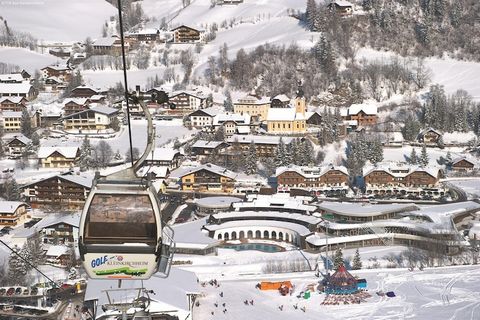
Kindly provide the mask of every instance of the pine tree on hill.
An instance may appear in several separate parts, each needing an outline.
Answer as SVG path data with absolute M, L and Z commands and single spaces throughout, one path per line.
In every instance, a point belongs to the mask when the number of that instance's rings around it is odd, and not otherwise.
M 21 129 L 21 133 L 27 137 L 29 138 L 32 136 L 33 132 L 32 124 L 31 123 L 31 119 L 29 113 L 25 108 L 22 112 L 21 119 L 21 125 L 20 123 Z
M 448 169 L 450 169 L 453 161 L 452 158 L 452 156 L 449 150 L 446 155 L 446 165 Z
M 275 161 L 274 162 L 277 168 L 283 166 L 285 166 L 285 159 L 286 147 L 284 143 L 282 138 L 280 138 L 280 140 L 275 152 L 274 159 L 275 157 Z
M 28 272 L 26 264 L 24 262 L 16 253 L 12 252 L 10 255 L 8 263 L 8 278 L 10 285 L 23 285 L 25 284 L 27 272 Z M 19 247 L 15 245 L 12 249 L 16 252 L 20 251 Z
M 409 163 L 413 165 L 416 165 L 418 163 L 418 159 L 415 148 L 412 148 L 412 150 L 409 157 Z
M 18 201 L 21 199 L 21 195 L 19 187 L 15 179 L 13 178 L 8 178 L 3 184 L 3 198 L 8 201 Z
M 334 270 L 338 270 L 340 266 L 344 265 L 343 254 L 341 248 L 337 248 L 334 255 Z
M 254 143 L 252 142 L 249 147 L 245 160 L 245 173 L 250 174 L 256 174 L 258 169 L 257 165 L 257 161 L 256 148 Z
M 420 157 L 419 162 L 422 167 L 424 167 L 428 166 L 429 162 L 429 157 L 426 148 L 425 143 L 422 147 L 421 153 Z
M 352 269 L 357 270 L 361 269 L 362 267 L 362 263 L 359 252 L 359 251 L 358 247 L 355 252 L 355 253 L 352 264 Z
M 80 148 L 80 154 L 79 158 L 78 163 L 79 166 L 81 171 L 85 171 L 89 169 L 92 165 L 92 146 L 91 148 L 90 142 L 87 136 L 85 136 L 82 144 Z

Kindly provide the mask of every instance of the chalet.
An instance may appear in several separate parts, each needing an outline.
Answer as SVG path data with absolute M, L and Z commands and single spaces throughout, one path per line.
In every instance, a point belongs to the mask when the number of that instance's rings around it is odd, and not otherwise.
M 21 131 L 22 112 L 12 111 L 4 111 L 0 113 L 0 124 L 3 125 L 4 132 L 17 132 Z M 32 127 L 35 128 L 40 124 L 40 116 L 38 112 L 32 112 L 28 111 L 31 121 Z
M 58 175 L 44 179 L 22 186 L 22 193 L 33 208 L 62 208 L 62 210 L 72 210 L 74 211 L 82 208 L 87 197 L 92 184 L 92 179 L 86 177 L 75 175 L 65 174 L 67 175 Z
M 66 49 L 62 47 L 58 47 L 60 48 L 55 48 L 49 49 L 49 54 L 61 58 L 70 58 L 71 54 L 71 49 Z
M 54 76 L 47 78 L 44 82 L 45 90 L 47 91 L 56 92 L 60 90 L 64 90 L 67 86 L 65 82 L 59 78 Z
M 432 128 L 428 128 L 426 129 L 421 131 L 418 136 L 417 139 L 419 142 L 429 144 L 437 144 L 441 138 L 443 134 L 439 131 Z
M 250 115 L 252 119 L 251 120 L 252 122 L 259 121 L 265 121 L 267 118 L 269 108 L 270 110 L 271 103 L 268 98 L 260 98 L 262 99 L 249 95 L 237 100 L 233 104 L 235 114 L 236 113 L 242 114 L 246 113 Z
M 27 215 L 27 204 L 23 202 L 15 201 L 0 201 L 0 226 L 15 226 L 25 220 Z
M 193 144 L 191 148 L 192 152 L 193 155 L 197 156 L 198 159 L 205 158 L 205 157 L 219 152 L 224 149 L 228 146 L 228 144 L 222 141 L 214 141 L 198 140 Z
M 122 50 L 121 45 L 121 40 L 116 36 L 111 37 L 102 38 L 95 40 L 92 46 L 94 55 L 120 55 Z M 129 45 L 127 41 L 124 45 L 125 47 L 125 51 L 128 52 L 129 50 Z
M 0 83 L 0 97 L 23 97 L 30 101 L 31 100 L 35 99 L 38 94 L 38 92 L 31 84 L 27 83 Z
M 68 82 L 71 80 L 72 74 L 72 68 L 71 70 L 68 66 L 53 65 L 49 66 L 48 66 L 41 69 L 44 80 L 49 79 L 47 78 L 55 77 L 61 81 L 64 82 Z
M 105 95 L 101 94 L 96 94 L 98 95 L 94 95 L 90 97 L 89 96 L 89 101 L 92 103 L 105 103 L 106 98 Z
M 349 188 L 348 184 L 349 180 L 348 170 L 343 166 L 331 166 L 320 167 L 290 166 L 277 168 L 276 173 L 277 183 L 278 187 L 277 188 L 278 192 L 288 192 L 293 189 L 300 189 L 308 191 L 315 195 L 328 194 L 345 195 Z
M 192 111 L 200 109 L 205 107 L 206 100 L 206 96 L 192 91 L 176 91 L 169 94 L 169 102 L 173 107 L 172 113 L 180 113 L 187 114 Z M 151 91 L 147 91 L 148 94 Z
M 66 131 L 73 131 L 81 133 L 90 132 L 98 132 L 101 130 L 106 130 L 112 127 L 112 124 L 117 116 L 119 111 L 116 109 L 105 106 L 100 105 L 92 108 L 68 115 L 63 118 L 64 122 L 64 127 Z
M 213 192 L 232 193 L 234 189 L 236 173 L 219 166 L 212 164 L 206 164 L 194 168 L 184 173 L 180 176 L 181 182 L 181 190 L 185 191 L 208 192 Z
M 125 35 L 125 36 L 128 42 L 129 39 L 134 39 L 136 42 L 145 43 L 147 44 L 157 42 L 159 39 L 160 31 L 157 29 L 143 29 L 135 32 L 132 32 Z
M 64 101 L 63 114 L 66 116 L 86 110 L 88 110 L 90 102 L 89 98 L 69 98 L 65 100 Z
M 70 94 L 70 98 L 89 98 L 95 95 L 103 95 L 107 94 L 107 90 L 98 88 L 94 88 L 87 86 L 78 86 L 72 90 Z
M 211 108 L 206 108 L 208 109 L 200 109 L 193 112 L 189 114 L 187 118 L 188 118 L 190 123 L 193 127 L 201 129 L 202 128 L 211 127 L 213 124 L 213 120 L 218 111 L 215 110 Z
M 409 194 L 414 194 L 425 193 L 426 189 L 438 196 L 443 195 L 444 191 L 439 185 L 439 181 L 444 173 L 438 168 L 432 167 L 424 168 L 417 166 L 411 166 L 403 164 L 381 163 L 374 167 L 366 167 L 363 174 L 367 193 L 383 194 L 387 193 L 396 193 L 404 195 Z
M 333 11 L 334 11 L 338 14 L 344 16 L 352 15 L 353 13 L 353 4 L 347 1 L 343 0 L 335 0 L 328 4 L 328 8 Z
M 76 53 L 74 53 L 71 59 L 72 63 L 75 64 L 79 64 L 83 62 L 87 59 L 87 57 L 86 53 L 82 53 L 78 52 Z
M 279 108 L 288 107 L 288 106 L 290 103 L 291 99 L 287 96 L 284 94 L 281 94 L 277 95 L 271 99 L 271 107 L 274 108 Z
M 316 112 L 306 112 L 305 114 L 306 120 L 306 124 L 309 126 L 320 126 L 322 123 L 322 117 L 319 113 L 315 111 Z
M 40 116 L 41 121 L 41 126 L 45 128 L 52 128 L 56 126 L 60 126 L 61 125 L 62 115 L 60 112 L 56 113 L 48 113 L 42 112 Z
M 347 109 L 342 111 L 342 116 L 344 120 L 350 120 L 357 121 L 357 126 L 361 126 L 376 125 L 378 117 L 377 116 L 377 106 L 371 105 L 357 104 L 353 104 Z
M 49 216 L 40 221 L 35 227 L 41 234 L 43 243 L 50 244 L 71 244 L 75 243 L 78 239 L 78 232 L 80 217 L 76 212 L 75 214 L 61 215 L 55 215 Z
M 41 146 L 38 151 L 38 158 L 42 168 L 69 168 L 73 167 L 78 158 L 79 154 L 79 147 L 45 147 Z
M 258 157 L 273 157 L 281 141 L 286 144 L 288 144 L 294 139 L 290 137 L 273 136 L 259 135 L 233 135 L 227 139 L 227 142 L 231 147 L 226 151 L 233 156 L 238 156 L 237 152 L 234 150 L 238 150 L 243 153 L 246 153 L 252 143 L 254 144 L 256 151 Z
M 172 33 L 173 31 L 174 38 L 173 38 L 175 43 L 186 43 L 199 42 L 202 40 L 203 36 L 203 31 L 195 29 L 194 28 L 183 25 L 178 27 L 171 30 Z
M 7 152 L 9 156 L 14 157 L 16 158 L 21 156 L 26 150 L 27 147 L 30 147 L 31 141 L 31 139 L 30 139 L 25 136 L 21 134 L 21 135 L 14 136 L 10 141 L 6 143 Z
M 53 265 L 62 266 L 67 266 L 70 262 L 71 258 L 69 250 L 67 246 L 61 245 L 51 245 L 45 254 L 46 262 Z
M 474 170 L 475 165 L 474 162 L 471 161 L 464 157 L 460 157 L 453 160 L 451 166 L 452 170 L 457 171 L 470 171 Z
M 236 133 L 241 133 L 241 128 L 246 129 L 246 133 L 250 133 L 250 115 L 246 114 L 226 113 L 218 114 L 213 118 L 213 126 L 216 131 L 219 127 L 223 127 L 225 136 L 230 136 Z
M 10 111 L 20 112 L 26 109 L 28 101 L 25 97 L 20 97 L 16 96 L 18 97 L 0 97 L 0 112 L 3 111 L 9 110 Z
M 178 168 L 183 157 L 183 156 L 179 151 L 172 148 L 155 148 L 145 161 L 146 165 L 150 165 L 164 167 L 169 168 L 170 170 Z
M 21 73 L 12 73 L 8 74 L 0 74 L 0 83 L 22 83 L 25 81 L 26 81 L 23 77 Z

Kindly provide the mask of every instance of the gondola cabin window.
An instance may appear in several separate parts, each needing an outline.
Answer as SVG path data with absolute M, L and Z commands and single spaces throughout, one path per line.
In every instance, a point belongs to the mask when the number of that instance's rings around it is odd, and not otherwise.
M 111 243 L 143 243 L 152 244 L 156 243 L 157 237 L 155 215 L 149 195 L 109 194 L 96 194 L 91 201 L 86 218 L 85 243 L 96 243 L 100 242 Z

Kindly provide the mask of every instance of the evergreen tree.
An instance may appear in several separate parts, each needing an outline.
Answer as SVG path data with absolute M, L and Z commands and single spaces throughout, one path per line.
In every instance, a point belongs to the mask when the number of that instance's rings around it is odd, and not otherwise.
M 422 147 L 421 153 L 419 161 L 419 164 L 423 167 L 424 167 L 428 166 L 429 160 L 428 154 L 426 149 L 426 145 L 424 144 Z
M 102 167 L 104 168 L 105 167 L 112 161 L 114 153 L 111 147 L 108 143 L 104 141 L 100 141 L 95 147 L 93 150 L 93 158 L 94 164 L 96 168 Z
M 321 150 L 320 149 L 317 153 L 316 158 L 316 164 L 319 165 L 324 161 L 325 157 L 325 152 L 324 152 Z
M 228 89 L 225 93 L 225 99 L 223 103 L 225 111 L 228 112 L 233 112 L 234 110 L 231 95 L 229 90 Z
M 409 163 L 413 165 L 416 165 L 418 162 L 419 161 L 417 156 L 415 148 L 412 148 L 412 150 L 409 157 Z
M 337 68 L 335 62 L 335 53 L 332 45 L 330 41 L 322 34 L 317 42 L 313 48 L 315 57 L 325 73 L 330 77 L 334 76 L 337 72 Z
M 20 123 L 21 129 L 21 133 L 27 137 L 29 138 L 32 136 L 33 132 L 33 130 L 30 115 L 29 113 L 25 108 L 22 112 L 21 121 L 21 125 Z
M 33 147 L 37 150 L 40 145 L 40 139 L 39 135 L 35 132 L 33 132 L 32 136 L 31 134 L 31 139 Z
M 21 195 L 19 187 L 15 179 L 13 178 L 8 178 L 3 184 L 3 198 L 8 201 L 18 201 L 21 199 Z
M 340 266 L 344 265 L 343 254 L 343 253 L 340 247 L 335 251 L 334 256 L 334 270 L 338 270 Z
M 450 169 L 453 161 L 452 158 L 452 156 L 449 150 L 446 155 L 446 163 L 445 163 L 448 169 Z
M 24 285 L 26 281 L 27 269 L 26 265 L 22 259 L 15 253 L 20 253 L 20 248 L 16 245 L 12 248 L 15 252 L 10 253 L 8 264 L 8 277 L 10 285 Z
M 33 237 L 29 238 L 27 241 L 27 246 L 30 257 L 31 260 L 29 260 L 32 265 L 36 267 L 44 263 L 45 258 L 44 253 L 42 240 L 39 232 L 35 233 Z
M 284 143 L 282 138 L 280 138 L 279 143 L 276 149 L 274 157 L 275 157 L 275 161 L 274 161 L 277 168 L 286 165 L 285 160 L 286 147 Z
M 316 24 L 318 14 L 317 7 L 315 0 L 307 0 L 307 4 L 306 9 L 305 18 L 307 26 L 310 31 L 318 31 L 317 28 L 317 22 Z
M 355 252 L 355 253 L 352 264 L 352 269 L 357 270 L 361 269 L 362 267 L 362 263 L 359 252 L 359 251 L 358 247 Z
M 257 173 L 257 169 L 258 169 L 257 165 L 257 161 L 256 148 L 254 143 L 252 142 L 249 147 L 245 160 L 245 173 L 249 174 L 253 174 Z
M 4 147 L 3 145 L 3 141 L 0 136 L 0 158 L 4 157 L 5 155 Z
M 225 130 L 222 124 L 216 131 L 214 135 L 214 140 L 217 141 L 223 141 L 225 138 Z
M 405 140 L 410 141 L 415 141 L 419 133 L 421 125 L 418 121 L 414 119 L 412 115 L 408 115 L 407 119 L 405 120 L 405 124 L 403 128 L 402 129 L 402 134 Z
M 80 154 L 78 162 L 81 171 L 83 171 L 88 170 L 92 165 L 92 148 L 89 141 L 88 136 L 85 135 L 84 140 L 80 148 Z
M 32 254 L 31 249 L 28 245 L 28 243 L 25 243 L 22 247 L 19 253 L 23 258 L 31 263 L 33 258 L 33 252 Z M 25 263 L 25 267 L 27 271 L 29 271 L 33 268 L 29 264 Z

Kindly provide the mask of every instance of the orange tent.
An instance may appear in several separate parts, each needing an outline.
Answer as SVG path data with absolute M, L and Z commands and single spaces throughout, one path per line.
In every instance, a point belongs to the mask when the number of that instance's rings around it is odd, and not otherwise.
M 283 281 L 279 282 L 261 282 L 260 285 L 260 289 L 263 290 L 278 290 L 281 288 L 279 287 L 285 286 L 289 288 L 290 290 L 292 287 L 292 285 L 290 281 Z

